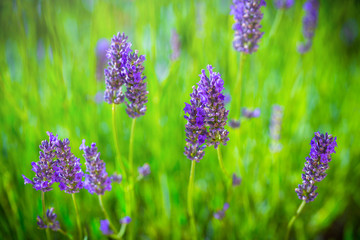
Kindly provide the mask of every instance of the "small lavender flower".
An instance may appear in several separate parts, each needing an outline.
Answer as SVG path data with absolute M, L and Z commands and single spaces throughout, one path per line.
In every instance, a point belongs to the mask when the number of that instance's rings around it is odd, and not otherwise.
M 128 216 L 123 217 L 125 218 L 120 219 L 120 223 L 123 224 L 129 224 L 130 223 L 132 219 Z
M 209 72 L 209 77 L 206 75 L 205 70 L 202 70 L 202 74 L 200 76 L 199 88 L 199 92 L 205 115 L 204 121 L 205 125 L 209 127 L 209 130 L 207 134 L 207 146 L 212 146 L 213 144 L 216 149 L 220 143 L 226 145 L 227 141 L 229 140 L 228 136 L 229 132 L 224 128 L 226 124 L 229 111 L 225 109 L 225 105 L 224 101 L 225 97 L 222 93 L 224 89 L 224 82 L 221 77 L 220 73 L 213 72 L 213 67 L 208 64 L 207 68 Z
M 259 108 L 257 108 L 252 111 L 246 108 L 242 108 L 242 115 L 246 118 L 250 119 L 252 118 L 256 118 L 260 116 L 261 112 Z
M 303 170 L 306 174 L 302 174 L 303 183 L 298 185 L 298 188 L 294 189 L 300 199 L 308 202 L 312 201 L 317 197 L 318 193 L 314 192 L 318 189 L 314 184 L 323 180 L 326 176 L 326 171 L 329 167 L 328 163 L 331 161 L 331 154 L 335 152 L 335 147 L 337 147 L 336 137 L 333 137 L 327 133 L 324 135 L 316 131 L 315 136 L 310 143 L 311 147 L 310 154 L 306 159 L 305 166 Z
M 299 53 L 304 53 L 308 51 L 311 47 L 312 43 L 312 40 L 314 36 L 315 29 L 317 26 L 318 20 L 319 4 L 318 0 L 308 0 L 304 5 L 303 7 L 306 12 L 306 14 L 304 18 L 303 19 L 303 34 L 306 40 L 306 42 L 305 43 L 300 45 L 298 49 Z
M 220 210 L 214 213 L 214 218 L 219 219 L 217 220 L 222 220 L 225 216 L 225 214 L 227 210 L 229 207 L 229 203 L 225 203 L 222 210 Z
M 203 158 L 204 154 L 204 150 L 205 146 L 203 145 L 205 142 L 207 134 L 206 133 L 206 128 L 204 123 L 205 113 L 203 106 L 200 99 L 200 95 L 197 88 L 193 85 L 193 91 L 190 95 L 191 98 L 190 103 L 192 104 L 185 103 L 185 107 L 184 110 L 185 114 L 184 118 L 188 121 L 185 126 L 186 138 L 186 144 L 184 154 L 191 160 L 195 160 L 198 162 Z
M 122 182 L 122 175 L 120 174 L 114 173 L 110 178 L 112 182 L 115 182 L 119 184 Z
M 242 180 L 240 176 L 239 178 L 235 173 L 233 173 L 232 178 L 232 186 L 236 186 L 240 185 Z
M 108 176 L 105 166 L 105 162 L 100 159 L 100 154 L 97 150 L 96 143 L 91 143 L 91 148 L 85 145 L 85 140 L 83 140 L 79 150 L 83 150 L 84 154 L 83 155 L 86 161 L 85 166 L 86 164 L 86 171 L 89 174 L 85 174 L 85 179 L 84 188 L 88 190 L 91 194 L 95 193 L 98 195 L 104 195 L 105 191 L 111 191 L 111 180 Z
M 47 132 L 50 141 L 44 140 L 39 147 L 42 151 L 39 152 L 40 156 L 38 162 L 33 162 L 30 164 L 34 167 L 31 169 L 35 172 L 36 176 L 31 180 L 26 177 L 23 174 L 24 184 L 32 184 L 34 189 L 39 190 L 46 192 L 52 190 L 52 185 L 55 181 L 55 174 L 57 162 L 56 157 L 55 148 L 55 144 L 58 139 L 58 135 L 54 136 L 51 132 Z
M 39 228 L 44 229 L 48 228 L 54 231 L 56 231 L 60 229 L 60 225 L 58 221 L 56 220 L 57 216 L 54 212 L 54 208 L 47 209 L 46 216 L 44 216 L 44 221 L 39 215 L 37 218 L 37 223 L 39 227 Z
M 147 78 L 143 74 L 144 68 L 143 63 L 145 60 L 145 55 L 138 55 L 138 51 L 134 51 L 136 52 L 129 54 L 128 62 L 126 66 L 127 68 L 127 72 L 126 85 L 127 89 L 125 95 L 128 100 L 126 103 L 127 107 L 126 111 L 130 118 L 136 118 L 144 115 L 147 109 L 145 105 L 147 102 L 147 96 L 148 92 L 146 89 L 147 83 L 143 81 Z
M 232 119 L 229 121 L 229 125 L 230 127 L 235 129 L 240 127 L 240 121 L 238 120 Z
M 96 55 L 97 59 L 96 64 L 96 70 L 97 80 L 101 80 L 102 79 L 104 70 L 106 63 L 107 58 L 106 57 L 107 50 L 109 49 L 110 45 L 107 39 L 99 39 L 96 46 Z
M 106 220 L 100 220 L 100 228 L 101 232 L 105 235 L 109 235 L 113 234 L 113 232 L 110 228 L 110 223 L 108 219 L 104 219 Z
M 80 159 L 75 157 L 75 155 L 71 151 L 69 138 L 68 140 L 67 138 L 62 141 L 60 140 L 56 141 L 55 147 L 58 160 L 58 163 L 56 173 L 56 181 L 60 183 L 59 187 L 61 191 L 65 190 L 65 192 L 70 194 L 79 192 L 79 190 L 83 188 L 83 184 L 82 179 L 84 175 L 81 169 Z
M 140 176 L 145 177 L 151 173 L 150 169 L 150 165 L 147 163 L 144 164 L 144 165 L 138 168 L 138 173 L 139 171 Z
M 260 22 L 263 17 L 263 15 L 260 10 L 261 6 L 266 6 L 266 2 L 263 0 L 233 0 L 233 4 L 231 7 L 230 15 L 234 15 L 235 23 L 232 28 L 235 30 L 235 37 L 233 41 L 233 45 L 236 51 L 239 51 L 250 54 L 257 51 L 258 47 L 258 42 L 264 33 L 259 30 L 261 27 Z
M 178 59 L 180 55 L 180 49 L 181 45 L 180 41 L 179 36 L 176 31 L 177 30 L 172 30 L 171 41 L 171 50 L 172 48 L 171 60 L 174 61 Z
M 282 147 L 279 141 L 280 139 L 280 134 L 282 121 L 283 115 L 283 107 L 282 107 L 278 105 L 274 105 L 272 108 L 272 112 L 270 125 L 269 130 L 270 128 L 270 136 L 272 141 L 270 147 L 271 150 L 275 152 L 276 152 L 280 151 Z
M 281 9 L 286 9 L 290 8 L 294 5 L 295 1 L 296 0 L 276 0 L 275 3 L 276 8 Z
M 112 103 L 119 104 L 123 102 L 125 97 L 121 89 L 127 77 L 127 71 L 126 67 L 128 63 L 129 54 L 132 50 L 131 49 L 131 43 L 127 42 L 128 37 L 123 33 L 122 34 L 118 33 L 119 34 L 113 36 L 110 47 L 106 55 L 109 61 L 108 66 L 104 71 L 105 77 L 106 88 L 104 96 L 104 100 L 111 105 Z

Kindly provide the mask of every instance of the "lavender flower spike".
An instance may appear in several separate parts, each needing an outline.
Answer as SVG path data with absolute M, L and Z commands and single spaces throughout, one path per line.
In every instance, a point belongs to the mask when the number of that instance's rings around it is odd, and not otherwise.
M 276 0 L 275 3 L 275 7 L 279 9 L 286 9 L 290 8 L 294 5 L 295 1 L 296 0 Z
M 150 166 L 148 163 L 145 163 L 144 165 L 138 168 L 138 173 L 139 171 L 140 176 L 145 177 L 149 175 L 151 173 Z
M 317 188 L 314 184 L 323 180 L 326 176 L 326 171 L 329 167 L 328 163 L 331 161 L 331 154 L 335 152 L 335 147 L 337 147 L 336 137 L 333 137 L 327 133 L 325 135 L 318 132 L 316 132 L 314 137 L 310 143 L 311 147 L 310 155 L 306 159 L 305 166 L 303 170 L 306 174 L 302 174 L 303 183 L 298 186 L 295 191 L 300 199 L 308 202 L 312 201 L 317 197 L 318 193 L 315 192 Z
M 261 6 L 266 6 L 266 2 L 263 0 L 233 0 L 233 4 L 231 7 L 230 15 L 234 15 L 235 23 L 232 28 L 235 30 L 235 36 L 233 41 L 233 45 L 236 51 L 238 51 L 250 54 L 257 51 L 258 47 L 258 42 L 264 33 L 259 30 L 261 27 L 260 22 L 263 17 L 263 15 L 260 10 Z
M 308 0 L 304 5 L 303 7 L 306 12 L 306 14 L 304 18 L 303 19 L 303 34 L 306 40 L 306 42 L 299 46 L 298 51 L 302 54 L 306 52 L 310 49 L 312 44 L 312 40 L 314 36 L 315 29 L 317 26 L 318 20 L 319 4 L 318 0 Z
M 79 190 L 83 188 L 83 184 L 82 179 L 84 175 L 81 169 L 80 159 L 75 157 L 71 150 L 69 145 L 70 143 L 69 139 L 65 138 L 63 141 L 59 140 L 56 143 L 56 151 L 58 160 L 58 164 L 56 174 L 56 181 L 60 183 L 60 190 L 65 190 L 65 192 L 70 194 L 79 192 Z
M 113 234 L 113 232 L 110 228 L 110 223 L 108 219 L 104 219 L 106 220 L 100 220 L 100 228 L 101 232 L 105 235 L 109 235 Z
M 250 119 L 252 118 L 256 118 L 260 116 L 261 112 L 259 108 L 257 108 L 252 111 L 247 108 L 242 108 L 242 115 L 246 118 Z
M 60 229 L 60 225 L 58 221 L 56 219 L 57 215 L 54 212 L 54 208 L 51 208 L 47 210 L 46 215 L 43 220 L 39 215 L 37 218 L 37 223 L 39 227 L 40 228 L 44 229 L 48 228 L 54 231 L 56 231 Z
M 138 55 L 138 51 L 134 51 L 134 53 L 130 54 L 128 59 L 127 68 L 128 76 L 125 81 L 127 88 L 125 95 L 128 100 L 126 103 L 127 107 L 126 111 L 130 118 L 136 118 L 144 115 L 147 109 L 145 105 L 147 102 L 147 96 L 148 92 L 146 89 L 147 84 L 144 80 L 147 78 L 143 74 L 144 68 L 143 63 L 145 60 L 145 55 Z
M 280 134 L 282 121 L 283 115 L 283 107 L 278 105 L 274 105 L 272 108 L 272 112 L 270 125 L 269 129 L 270 131 L 271 143 L 270 148 L 273 152 L 277 152 L 281 150 L 282 146 L 280 142 L 279 143 L 280 138 Z
M 207 136 L 206 129 L 204 121 L 205 116 L 205 112 L 203 108 L 203 104 L 202 104 L 200 99 L 200 95 L 197 88 L 193 85 L 193 91 L 190 95 L 191 99 L 190 100 L 190 104 L 186 103 L 184 110 L 185 114 L 184 118 L 188 121 L 185 126 L 186 138 L 186 144 L 184 154 L 191 160 L 195 160 L 198 162 L 203 158 L 204 154 L 204 148 L 205 148 L 204 144 Z
M 221 220 L 225 217 L 225 213 L 229 207 L 229 203 L 225 203 L 222 210 L 220 210 L 214 213 L 214 218 L 215 218 L 219 220 Z
M 111 191 L 111 179 L 107 174 L 104 161 L 100 159 L 100 154 L 97 150 L 96 143 L 91 143 L 91 148 L 85 145 L 85 140 L 83 140 L 79 150 L 83 150 L 84 154 L 83 155 L 86 161 L 85 166 L 86 164 L 86 171 L 89 174 L 85 174 L 85 179 L 84 188 L 88 190 L 91 194 L 95 193 L 98 195 L 104 195 L 105 191 Z
M 55 181 L 55 174 L 57 162 L 56 157 L 55 148 L 55 144 L 58 139 L 58 136 L 54 136 L 51 132 L 47 132 L 50 141 L 44 140 L 39 147 L 43 151 L 40 151 L 39 162 L 33 162 L 30 164 L 34 167 L 31 169 L 35 172 L 36 176 L 31 180 L 23 175 L 25 185 L 26 184 L 32 184 L 34 189 L 39 190 L 46 192 L 52 190 L 52 185 Z
M 125 218 L 120 219 L 120 223 L 123 224 L 129 224 L 130 223 L 132 219 L 128 216 L 123 217 Z
M 207 68 L 209 72 L 209 78 L 203 69 L 200 76 L 199 89 L 199 93 L 201 97 L 201 101 L 204 106 L 205 116 L 205 125 L 209 127 L 209 130 L 207 134 L 207 146 L 214 145 L 215 150 L 221 142 L 225 146 L 228 140 L 229 140 L 228 136 L 229 132 L 224 128 L 226 124 L 229 111 L 225 109 L 225 103 L 224 101 L 225 97 L 222 93 L 224 89 L 224 82 L 221 77 L 220 73 L 213 72 L 213 67 L 208 64 Z

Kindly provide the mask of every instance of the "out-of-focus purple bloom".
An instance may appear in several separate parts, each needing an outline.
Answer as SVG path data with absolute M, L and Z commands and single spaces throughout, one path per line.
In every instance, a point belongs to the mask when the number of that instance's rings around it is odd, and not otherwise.
M 84 175 L 81 169 L 80 159 L 75 157 L 75 155 L 71 152 L 70 143 L 69 139 L 65 138 L 63 141 L 57 140 L 55 144 L 56 154 L 58 159 L 58 163 L 56 173 L 56 182 L 60 182 L 59 187 L 61 191 L 65 190 L 65 192 L 70 194 L 79 192 L 79 190 L 83 188 L 83 184 L 82 179 Z
M 278 105 L 274 105 L 272 108 L 272 112 L 270 126 L 269 128 L 270 130 L 271 143 L 270 148 L 272 151 L 277 152 L 281 150 L 282 146 L 280 142 L 279 143 L 280 138 L 280 134 L 282 121 L 283 115 L 283 107 Z
M 254 109 L 253 111 L 249 109 L 245 108 L 242 108 L 242 113 L 243 117 L 250 119 L 252 118 L 256 118 L 260 116 L 261 112 L 259 108 Z
M 131 43 L 127 42 L 128 37 L 123 33 L 122 34 L 118 33 L 118 34 L 113 36 L 110 47 L 106 55 L 108 59 L 108 67 L 104 70 L 106 87 L 104 98 L 105 101 L 110 104 L 114 103 L 119 104 L 123 102 L 125 97 L 122 91 L 122 87 L 127 77 L 127 71 L 126 66 L 128 63 L 129 54 L 132 50 L 131 49 Z
M 239 178 L 235 173 L 233 173 L 232 178 L 232 186 L 236 186 L 240 185 L 242 180 L 240 176 Z
M 221 220 L 225 217 L 225 213 L 229 207 L 229 203 L 225 203 L 222 210 L 220 210 L 214 213 L 214 218 L 215 218 L 219 220 Z
M 57 168 L 56 166 L 57 164 L 55 149 L 55 144 L 58 139 L 58 135 L 54 136 L 51 132 L 47 132 L 50 141 L 44 140 L 39 147 L 41 151 L 38 153 L 40 154 L 38 162 L 31 162 L 32 167 L 32 171 L 34 171 L 36 175 L 32 181 L 23 175 L 24 180 L 24 184 L 32 184 L 34 189 L 39 190 L 46 192 L 52 190 L 52 184 L 56 181 L 55 176 L 56 178 L 55 172 Z
M 108 48 L 109 50 L 110 45 L 108 40 L 106 39 L 99 39 L 96 46 L 96 58 L 97 56 L 96 65 L 96 70 L 97 80 L 101 80 L 103 76 L 104 70 L 106 63 L 107 60 L 106 55 Z
M 186 144 L 184 154 L 191 160 L 195 160 L 198 162 L 203 158 L 204 154 L 204 150 L 205 146 L 204 145 L 206 138 L 206 128 L 204 123 L 205 113 L 203 106 L 200 99 L 200 95 L 197 88 L 193 85 L 193 91 L 190 95 L 191 99 L 190 100 L 190 104 L 186 103 L 184 110 L 185 114 L 184 118 L 188 121 L 185 126 L 186 138 Z
M 128 115 L 132 118 L 136 118 L 144 115 L 147 109 L 145 105 L 147 102 L 147 96 L 148 92 L 146 89 L 147 84 L 144 80 L 147 78 L 143 74 L 144 68 L 143 63 L 145 60 L 145 55 L 139 55 L 137 50 L 129 55 L 129 61 L 127 65 L 127 70 L 126 87 L 127 89 L 125 95 L 128 100 L 126 103 L 127 107 L 126 111 Z
M 125 218 L 120 219 L 120 223 L 123 224 L 129 224 L 130 223 L 132 219 L 128 216 L 123 217 Z
M 356 20 L 352 19 L 350 19 L 344 24 L 341 30 L 341 38 L 345 43 L 350 45 L 350 44 L 354 43 L 358 36 L 359 31 L 359 27 Z
M 104 219 L 106 220 L 100 220 L 100 228 L 101 232 L 105 235 L 109 235 L 113 234 L 113 232 L 110 228 L 110 223 L 108 219 Z
M 47 210 L 46 215 L 43 220 L 39 215 L 37 218 L 37 223 L 39 227 L 40 228 L 44 229 L 48 228 L 54 231 L 56 231 L 60 229 L 60 225 L 58 221 L 56 220 L 57 216 L 54 212 L 54 208 L 51 208 Z
M 230 127 L 235 129 L 240 127 L 240 121 L 238 120 L 232 119 L 229 121 L 229 125 Z
M 88 190 L 91 194 L 95 193 L 98 195 L 104 195 L 105 191 L 111 191 L 111 180 L 108 176 L 106 171 L 105 162 L 100 159 L 100 154 L 97 150 L 96 143 L 91 143 L 91 148 L 85 145 L 85 140 L 83 140 L 79 150 L 83 150 L 84 154 L 83 155 L 86 161 L 85 166 L 86 164 L 86 172 L 89 174 L 85 174 L 84 188 Z
M 258 42 L 264 33 L 259 30 L 262 26 L 260 25 L 263 15 L 260 10 L 261 6 L 266 6 L 266 2 L 263 0 L 233 0 L 233 4 L 231 7 L 230 15 L 234 15 L 235 23 L 232 28 L 235 30 L 235 36 L 233 41 L 233 45 L 236 51 L 239 51 L 250 54 L 257 51 L 258 47 Z
M 229 132 L 224 128 L 226 124 L 229 111 L 225 109 L 225 105 L 224 101 L 225 97 L 222 93 L 224 89 L 224 82 L 221 77 L 220 73 L 213 72 L 213 67 L 208 64 L 207 68 L 209 72 L 209 77 L 206 75 L 205 70 L 202 70 L 202 74 L 200 76 L 199 88 L 198 88 L 205 115 L 204 121 L 205 125 L 209 127 L 209 130 L 207 134 L 207 141 L 206 145 L 211 146 L 213 145 L 216 149 L 220 143 L 226 145 L 227 141 L 229 140 L 228 136 Z
M 307 1 L 306 1 L 303 7 L 306 12 L 306 14 L 303 19 L 303 34 L 306 40 L 306 42 L 300 45 L 298 49 L 299 52 L 303 54 L 309 50 L 312 44 L 312 38 L 313 40 L 315 30 L 317 26 L 318 20 L 319 7 L 319 3 L 318 0 L 309 0 Z
M 295 1 L 296 0 L 276 0 L 275 3 L 276 8 L 281 9 L 286 9 L 290 8 L 294 5 Z
M 176 30 L 173 29 L 172 31 L 171 40 L 171 50 L 172 48 L 171 60 L 174 61 L 178 59 L 180 55 L 180 49 L 181 45 L 180 41 L 179 36 L 176 31 Z
M 230 103 L 231 99 L 231 98 L 230 94 L 225 94 L 224 97 L 225 95 L 224 101 L 225 106 L 226 104 Z
M 120 174 L 114 173 L 110 178 L 112 182 L 115 182 L 119 184 L 122 182 L 122 175 Z
M 302 174 L 303 183 L 298 185 L 298 188 L 294 189 L 300 199 L 308 202 L 312 201 L 317 197 L 318 193 L 315 192 L 317 188 L 314 184 L 321 181 L 328 175 L 324 172 L 329 168 L 328 164 L 331 160 L 331 154 L 335 152 L 335 147 L 337 147 L 336 137 L 333 137 L 327 133 L 324 135 L 316 131 L 315 136 L 310 143 L 311 147 L 310 154 L 306 159 L 305 166 L 303 170 L 306 174 Z
M 140 176 L 145 177 L 151 173 L 150 166 L 148 163 L 145 163 L 144 165 L 138 168 L 138 173 L 139 171 Z

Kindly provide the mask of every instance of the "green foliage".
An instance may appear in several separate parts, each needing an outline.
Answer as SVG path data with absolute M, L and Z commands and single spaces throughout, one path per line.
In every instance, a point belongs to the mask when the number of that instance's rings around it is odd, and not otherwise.
M 1 150 L 0 173 L 0 239 L 36 239 L 45 237 L 45 232 L 36 228 L 36 216 L 42 213 L 41 194 L 23 183 L 22 173 L 32 178 L 31 161 L 37 161 L 40 141 L 47 138 L 46 130 L 70 139 L 73 152 L 84 163 L 79 147 L 83 138 L 89 143 L 95 141 L 110 173 L 118 171 L 111 125 L 111 106 L 104 102 L 95 103 L 94 96 L 105 89 L 104 80 L 96 80 L 96 42 L 102 38 L 110 39 L 116 32 L 125 32 L 133 44 L 133 48 L 146 55 L 145 70 L 149 91 L 148 112 L 136 122 L 134 160 L 136 167 L 147 161 L 151 166 L 152 174 L 136 186 L 138 215 L 134 222 L 137 239 L 186 239 L 191 237 L 186 208 L 186 200 L 190 163 L 183 154 L 185 142 L 183 110 L 185 100 L 189 101 L 191 88 L 199 79 L 200 70 L 211 64 L 223 77 L 227 93 L 233 94 L 240 61 L 239 54 L 232 49 L 233 19 L 229 14 L 230 1 L 153 0 L 129 1 L 14 1 L 0 2 L 0 102 L 0 134 Z M 359 238 L 360 194 L 358 187 L 360 180 L 360 149 L 357 145 L 360 137 L 360 109 L 359 105 L 360 81 L 359 35 L 352 44 L 345 43 L 341 37 L 343 24 L 353 18 L 359 27 L 359 4 L 355 1 L 321 2 L 319 23 L 311 51 L 301 57 L 295 48 L 302 39 L 302 1 L 296 1 L 295 6 L 285 12 L 275 34 L 269 39 L 269 33 L 277 12 L 271 1 L 264 9 L 263 30 L 265 34 L 256 53 L 247 57 L 243 67 L 241 94 L 241 106 L 260 107 L 262 112 L 260 118 L 242 122 L 240 130 L 229 129 L 230 142 L 222 150 L 226 169 L 243 177 L 242 185 L 235 189 L 225 219 L 220 222 L 212 217 L 213 212 L 222 207 L 226 194 L 215 150 L 208 148 L 203 160 L 196 164 L 194 211 L 199 235 L 212 239 L 279 239 L 284 237 L 287 224 L 301 202 L 293 190 L 301 181 L 302 168 L 310 148 L 309 143 L 315 131 L 328 132 L 338 137 L 338 147 L 325 180 L 319 184 L 319 195 L 316 201 L 306 205 L 295 225 L 292 235 L 300 239 L 312 239 L 316 236 L 352 239 Z M 76 195 L 85 231 L 90 239 L 100 239 L 99 222 L 103 217 L 97 197 L 84 190 Z M 71 233 L 76 233 L 75 210 L 70 196 L 57 188 L 46 194 L 47 207 L 53 206 L 63 229 Z M 269 124 L 272 104 L 284 105 L 284 116 L 281 134 L 282 152 L 275 154 L 269 152 Z M 125 214 L 124 195 L 121 186 L 113 184 L 113 190 L 105 194 L 104 200 L 114 222 Z M 122 106 L 117 109 L 119 143 L 123 159 L 127 159 L 131 121 Z M 170 42 L 172 28 L 177 30 L 181 43 L 181 54 L 178 60 L 170 61 L 171 49 Z M 238 111 L 229 106 L 231 117 Z M 52 233 L 57 238 L 63 237 L 58 233 Z M 234 102 L 238 96 L 232 96 Z

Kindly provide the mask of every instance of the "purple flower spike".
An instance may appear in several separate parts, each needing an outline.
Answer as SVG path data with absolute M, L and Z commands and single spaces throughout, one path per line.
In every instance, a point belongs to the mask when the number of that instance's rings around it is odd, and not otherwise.
M 170 57 L 172 61 L 174 61 L 178 59 L 180 55 L 180 49 L 181 45 L 180 41 L 179 36 L 176 31 L 176 30 L 173 29 L 172 31 L 171 38 L 171 46 L 172 52 L 171 57 Z
M 110 224 L 108 219 L 104 219 L 106 220 L 100 220 L 100 228 L 101 232 L 105 235 L 109 235 L 113 234 L 113 232 L 110 228 Z
M 79 192 L 79 190 L 83 188 L 83 184 L 82 179 L 84 175 L 81 169 L 80 159 L 75 157 L 75 155 L 71 151 L 69 138 L 68 140 L 67 138 L 62 141 L 58 140 L 55 145 L 58 162 L 56 174 L 56 181 L 60 183 L 59 186 L 60 190 L 70 194 Z
M 107 58 L 106 57 L 107 50 L 109 49 L 110 45 L 108 40 L 106 39 L 99 39 L 96 46 L 96 55 L 97 59 L 96 66 L 96 71 L 97 79 L 100 80 L 102 79 L 104 70 L 106 63 Z
M 314 192 L 318 189 L 314 184 L 323 180 L 326 176 L 326 171 L 329 167 L 328 163 L 331 161 L 331 154 L 335 152 L 335 147 L 337 147 L 336 137 L 333 137 L 327 133 L 324 135 L 316 131 L 315 136 L 310 143 L 311 147 L 310 154 L 306 159 L 305 166 L 303 170 L 306 174 L 302 174 L 303 183 L 298 185 L 298 188 L 294 189 L 300 199 L 308 202 L 312 201 L 317 197 L 318 193 Z
M 304 18 L 303 19 L 303 34 L 306 40 L 306 42 L 305 43 L 300 45 L 298 49 L 298 51 L 302 54 L 306 52 L 310 49 L 312 44 L 312 40 L 314 36 L 315 30 L 317 26 L 318 20 L 319 4 L 318 0 L 308 0 L 304 5 L 303 7 L 306 12 L 306 14 Z
M 294 5 L 295 1 L 296 0 L 276 0 L 275 3 L 275 7 L 279 9 L 286 9 L 290 8 Z
M 209 130 L 207 134 L 207 146 L 212 146 L 213 144 L 216 149 L 220 143 L 226 145 L 227 141 L 229 140 L 228 136 L 229 132 L 224 128 L 226 124 L 229 111 L 225 109 L 225 97 L 223 94 L 224 86 L 224 82 L 221 77 L 220 73 L 213 72 L 213 67 L 208 64 L 207 68 L 209 72 L 209 77 L 206 75 L 205 70 L 202 70 L 202 74 L 200 76 L 199 89 L 199 93 L 201 97 L 201 101 L 204 106 L 203 107 L 205 113 L 205 117 L 204 119 L 205 125 L 209 127 Z
M 123 224 L 129 224 L 130 223 L 132 219 L 128 216 L 125 217 L 121 219 L 120 218 L 120 223 Z
M 260 116 L 261 112 L 259 108 L 257 108 L 252 111 L 246 108 L 243 108 L 242 111 L 242 115 L 246 118 L 250 119 L 252 118 L 256 118 Z
M 282 146 L 280 142 L 279 143 L 280 138 L 280 134 L 282 121 L 283 115 L 283 107 L 278 105 L 274 105 L 272 108 L 272 112 L 270 126 L 269 128 L 270 130 L 271 143 L 270 148 L 273 152 L 277 152 L 281 150 Z
M 240 185 L 242 180 L 240 177 L 239 177 L 234 173 L 233 172 L 232 179 L 232 186 L 235 186 L 233 187 Z
M 60 229 L 60 225 L 58 221 L 56 220 L 57 216 L 54 212 L 54 208 L 47 209 L 46 216 L 44 216 L 44 221 L 39 215 L 37 218 L 37 223 L 39 227 L 39 228 L 44 229 L 48 228 L 54 231 L 56 231 Z
M 150 169 L 150 165 L 147 163 L 144 164 L 144 165 L 138 168 L 138 173 L 139 171 L 140 176 L 145 177 L 151 173 Z
M 235 23 L 232 28 L 235 30 L 235 36 L 233 41 L 233 45 L 236 51 L 244 52 L 245 53 L 250 54 L 257 51 L 258 47 L 258 42 L 264 34 L 259 29 L 261 28 L 260 21 L 262 20 L 263 16 L 260 10 L 261 6 L 266 6 L 266 2 L 263 0 L 233 0 L 233 4 L 231 7 L 230 15 L 234 15 Z
M 214 218 L 219 219 L 217 220 L 222 220 L 225 216 L 225 212 L 227 211 L 229 207 L 229 203 L 225 203 L 222 210 L 220 210 L 214 213 Z
M 240 121 L 233 119 L 232 118 L 229 122 L 229 125 L 230 127 L 235 129 L 240 127 Z
M 98 195 L 104 195 L 105 191 L 111 191 L 111 180 L 108 176 L 105 166 L 105 162 L 100 159 L 100 154 L 97 150 L 96 144 L 94 143 L 91 144 L 91 148 L 85 145 L 85 140 L 83 140 L 79 150 L 83 150 L 84 154 L 83 155 L 86 161 L 85 166 L 86 164 L 86 172 L 89 173 L 85 175 L 85 181 L 84 186 L 91 194 L 95 193 Z
M 22 175 L 24 179 L 24 184 L 32 184 L 34 189 L 39 190 L 46 192 L 52 190 L 52 185 L 55 181 L 55 174 L 57 162 L 56 157 L 55 148 L 55 144 L 58 140 L 58 135 L 54 136 L 51 132 L 47 132 L 50 141 L 44 140 L 39 147 L 43 151 L 40 151 L 39 162 L 32 162 L 31 164 L 33 168 L 31 169 L 35 172 L 36 176 L 31 180 L 26 177 Z
M 114 173 L 110 178 L 112 182 L 115 182 L 119 184 L 122 182 L 122 175 L 120 174 Z

